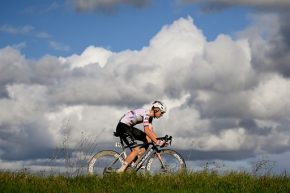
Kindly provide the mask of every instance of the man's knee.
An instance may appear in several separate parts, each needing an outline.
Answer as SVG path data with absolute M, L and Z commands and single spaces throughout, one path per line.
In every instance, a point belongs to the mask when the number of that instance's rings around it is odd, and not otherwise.
M 139 151 L 139 155 L 143 155 L 145 152 L 145 148 L 140 148 Z
M 140 148 L 138 147 L 136 147 L 132 149 L 132 152 L 137 155 L 139 154 Z

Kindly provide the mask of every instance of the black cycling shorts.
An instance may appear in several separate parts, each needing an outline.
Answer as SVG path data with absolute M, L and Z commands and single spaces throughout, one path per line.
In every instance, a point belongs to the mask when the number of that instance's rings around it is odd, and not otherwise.
M 132 146 L 137 144 L 136 140 L 143 141 L 146 145 L 147 141 L 145 132 L 142 131 L 137 128 L 126 125 L 125 123 L 119 122 L 116 128 L 116 132 L 122 139 L 126 144 L 128 146 Z

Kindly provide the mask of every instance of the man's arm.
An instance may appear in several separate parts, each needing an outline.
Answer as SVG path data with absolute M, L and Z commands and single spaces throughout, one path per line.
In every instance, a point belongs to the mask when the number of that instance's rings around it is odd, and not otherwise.
M 154 131 L 153 132 L 152 126 L 150 123 L 148 126 L 144 126 L 144 131 L 145 133 L 153 142 L 157 144 L 158 140 L 157 141 L 157 136 Z

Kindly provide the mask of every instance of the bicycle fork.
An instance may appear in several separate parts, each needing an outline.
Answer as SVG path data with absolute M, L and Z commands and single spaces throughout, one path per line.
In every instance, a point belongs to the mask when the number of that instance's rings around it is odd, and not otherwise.
M 156 152 L 156 156 L 160 162 L 161 164 L 161 169 L 166 170 L 166 166 L 162 157 L 161 157 L 160 153 Z

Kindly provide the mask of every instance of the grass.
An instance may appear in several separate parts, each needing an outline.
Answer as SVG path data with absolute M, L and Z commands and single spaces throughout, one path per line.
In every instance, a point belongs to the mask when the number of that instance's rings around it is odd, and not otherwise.
M 103 177 L 84 176 L 80 176 L 72 178 L 61 176 L 36 176 L 25 173 L 20 173 L 2 172 L 0 175 L 0 192 L 3 193 L 82 193 L 94 192 L 99 193 L 120 193 L 124 192 L 129 193 L 150 193 L 159 193 L 168 192 L 172 193 L 176 192 L 180 193 L 195 192 L 193 193 L 215 192 L 226 193 L 230 192 L 235 193 L 240 193 L 255 192 L 260 193 L 275 192 L 280 193 L 290 192 L 290 180 L 289 176 L 256 176 L 245 173 L 236 173 L 234 172 L 222 175 L 212 172 L 185 173 L 168 175 L 156 175 L 154 176 L 132 173 L 120 175 L 111 175 Z

